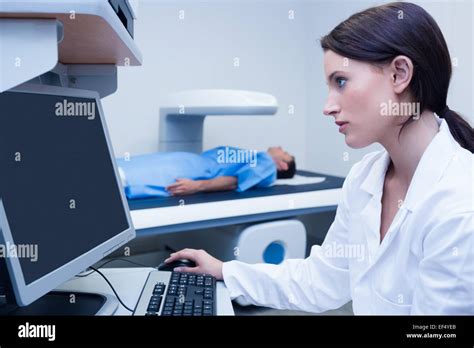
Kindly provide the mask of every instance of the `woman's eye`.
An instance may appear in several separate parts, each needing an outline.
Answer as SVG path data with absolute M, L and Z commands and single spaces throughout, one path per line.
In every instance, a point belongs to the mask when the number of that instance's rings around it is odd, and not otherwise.
M 346 79 L 342 77 L 338 77 L 336 78 L 335 79 L 336 83 L 338 87 L 339 88 L 343 88 L 346 82 Z

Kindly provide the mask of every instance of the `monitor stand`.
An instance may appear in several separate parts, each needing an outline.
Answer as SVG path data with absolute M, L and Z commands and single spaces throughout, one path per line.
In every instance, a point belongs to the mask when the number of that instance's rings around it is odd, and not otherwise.
M 64 316 L 72 316 L 81 315 L 90 316 L 98 314 L 113 314 L 118 306 L 105 296 L 99 294 L 67 291 L 67 292 L 53 291 L 43 296 L 29 305 L 24 307 L 18 306 L 14 295 L 5 261 L 6 260 L 0 259 L 0 316 Z
M 14 303 L 0 304 L 0 315 L 17 316 L 92 316 L 98 313 L 106 303 L 106 297 L 99 294 L 85 293 L 74 293 L 75 303 L 71 303 L 71 293 L 59 292 L 50 292 L 28 306 L 22 307 L 18 306 Z

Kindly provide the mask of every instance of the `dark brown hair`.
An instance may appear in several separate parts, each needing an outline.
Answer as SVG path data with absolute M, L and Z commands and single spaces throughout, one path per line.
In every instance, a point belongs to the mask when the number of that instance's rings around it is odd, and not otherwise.
M 377 64 L 388 64 L 398 55 L 404 55 L 410 58 L 414 66 L 413 76 L 409 88 L 414 101 L 419 103 L 421 113 L 426 109 L 433 111 L 440 117 L 445 118 L 454 139 L 463 147 L 474 153 L 474 131 L 467 121 L 455 112 L 447 107 L 446 100 L 452 72 L 452 65 L 448 47 L 441 31 L 434 19 L 420 6 L 406 2 L 396 2 L 371 8 L 353 15 L 338 25 L 327 35 L 321 39 L 321 47 L 325 50 L 330 50 L 340 55 L 352 59 Z M 413 120 L 410 118 L 404 125 Z
M 288 179 L 293 178 L 296 172 L 296 164 L 295 159 L 296 158 L 292 157 L 292 160 L 286 163 L 288 164 L 288 170 L 278 170 L 277 173 L 277 179 Z

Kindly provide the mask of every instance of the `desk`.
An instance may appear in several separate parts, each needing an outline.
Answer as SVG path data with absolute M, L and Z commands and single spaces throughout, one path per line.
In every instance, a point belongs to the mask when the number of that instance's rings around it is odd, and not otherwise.
M 138 301 L 141 292 L 150 271 L 156 270 L 152 268 L 106 268 L 100 270 L 109 280 L 125 304 L 129 307 L 133 309 Z M 123 307 L 117 300 L 110 287 L 100 275 L 95 272 L 86 277 L 77 277 L 65 283 L 56 289 L 61 291 L 80 292 L 90 292 L 103 294 L 109 298 L 108 303 L 106 308 L 98 314 L 103 315 L 129 315 L 133 314 Z M 230 300 L 229 293 L 223 282 L 219 281 L 216 286 L 217 310 L 217 315 L 234 315 L 232 304 Z

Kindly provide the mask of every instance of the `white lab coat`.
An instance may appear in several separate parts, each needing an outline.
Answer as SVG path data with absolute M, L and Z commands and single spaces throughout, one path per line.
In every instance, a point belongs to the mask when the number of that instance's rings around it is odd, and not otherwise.
M 321 247 L 313 246 L 309 257 L 305 259 L 287 259 L 281 265 L 259 264 L 247 264 L 237 261 L 225 262 L 223 268 L 223 278 L 232 298 L 242 297 L 243 302 L 283 309 L 295 309 L 313 312 L 320 312 L 340 307 L 352 299 L 354 314 L 474 314 L 474 261 L 473 252 L 474 230 L 474 205 L 473 154 L 459 145 L 451 135 L 446 120 L 438 120 L 440 130 L 426 149 L 417 167 L 405 199 L 381 244 L 380 241 L 381 199 L 385 174 L 390 160 L 388 153 L 384 150 L 368 154 L 350 170 L 342 189 L 342 198 L 338 205 L 336 216 Z

